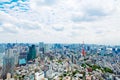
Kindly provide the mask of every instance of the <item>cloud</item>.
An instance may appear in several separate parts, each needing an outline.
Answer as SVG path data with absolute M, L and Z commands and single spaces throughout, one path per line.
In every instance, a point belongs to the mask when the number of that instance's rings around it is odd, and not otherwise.
M 2 2 L 9 2 L 11 0 L 0 0 L 0 4 Z
M 65 0 L 67 1 L 61 0 L 15 0 L 9 1 L 5 0 L 5 1 L 2 0 L 2 3 L 0 3 L 0 32 L 4 30 L 4 33 L 1 33 L 0 36 L 1 37 L 3 38 L 2 41 L 7 42 L 7 40 L 15 41 L 17 37 L 22 43 L 22 41 L 27 42 L 37 42 L 41 41 L 50 42 L 58 42 L 69 43 L 80 42 L 84 41 L 87 43 L 92 43 L 111 44 L 119 44 L 120 40 L 119 35 L 120 28 L 119 27 L 120 15 L 119 17 L 120 11 L 120 1 L 118 0 L 117 1 L 113 0 Z M 4 36 L 7 36 L 6 32 L 7 33 L 12 33 L 8 38 L 4 38 Z M 114 38 L 110 38 L 110 36 L 114 36 Z
M 95 34 L 102 34 L 104 32 L 100 30 L 99 30 L 95 32 L 97 33 Z
M 105 8 L 103 8 L 99 6 L 100 7 L 96 7 L 86 6 L 88 7 L 84 7 L 81 11 L 80 13 L 74 14 L 71 16 L 71 20 L 74 22 L 86 22 L 84 21 L 89 22 L 99 20 L 102 18 L 106 18 L 104 17 L 111 15 L 113 13 L 114 9 L 115 8 L 110 9 L 111 10 L 108 10 Z M 94 4 L 93 3 L 93 5 L 94 5 Z M 106 6 L 105 5 L 105 7 L 106 7 Z M 109 6 L 108 8 L 109 9 Z
M 74 16 L 70 19 L 74 22 L 83 22 L 87 21 L 86 22 L 94 21 L 97 20 L 93 17 L 85 16 L 80 17 L 82 16 L 75 16 L 77 17 Z
M 56 2 L 56 0 L 41 0 L 41 5 L 49 5 L 47 6 L 51 5 L 54 5 Z
M 56 31 L 63 31 L 64 30 L 64 26 L 59 24 L 56 24 L 52 26 L 52 29 Z
M 3 32 L 3 29 L 4 28 L 0 27 L 0 32 Z M 1 26 L 1 25 L 0 24 L 0 26 Z
M 73 26 L 72 29 L 75 30 L 86 30 L 86 28 L 81 26 Z
M 27 12 L 25 11 L 29 10 L 28 2 L 27 2 L 20 0 L 12 0 L 8 2 L 1 2 L 0 5 L 0 10 L 6 12 L 7 14 L 10 10 L 12 12 L 15 11 L 22 11 Z
M 86 9 L 86 14 L 87 12 L 88 16 L 101 16 L 99 17 L 103 16 L 106 16 L 108 14 L 99 9 L 88 9 L 87 11 Z
M 13 24 L 9 23 L 6 23 L 1 26 L 3 30 L 3 32 L 11 33 L 15 34 L 13 33 L 18 33 L 17 29 Z
M 62 27 L 60 28 L 56 27 L 52 27 L 52 29 L 54 29 L 56 31 L 63 31 L 65 29 Z
M 31 22 L 27 21 L 23 21 L 25 20 L 22 21 L 17 24 L 16 24 L 19 28 L 27 30 L 34 30 L 41 29 L 41 26 L 38 22 L 34 22 L 30 21 Z

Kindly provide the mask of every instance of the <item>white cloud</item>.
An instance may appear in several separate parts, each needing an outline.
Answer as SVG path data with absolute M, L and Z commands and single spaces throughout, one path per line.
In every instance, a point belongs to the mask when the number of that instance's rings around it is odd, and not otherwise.
M 0 2 L 10 2 L 10 0 L 0 0 Z
M 10 38 L 12 42 L 13 41 L 17 40 L 25 42 L 37 42 L 41 41 L 50 42 L 59 42 L 68 43 L 73 42 L 71 43 L 84 41 L 87 43 L 92 43 L 111 44 L 119 44 L 120 40 L 119 36 L 120 28 L 119 29 L 120 22 L 119 24 L 120 18 L 120 1 L 118 0 L 117 1 L 113 0 L 65 0 L 67 1 L 61 0 L 29 0 L 31 1 L 27 1 L 23 2 L 21 1 L 15 2 L 17 3 L 13 2 L 10 4 L 4 4 L 4 10 L 7 12 L 0 11 L 0 23 L 2 23 L 2 25 L 0 25 L 0 32 L 2 31 L 6 31 L 6 34 L 5 32 L 1 34 L 0 33 L 0 37 L 3 37 L 2 41 L 7 42 Z M 7 36 L 8 34 L 7 33 L 8 31 L 12 33 L 8 38 L 4 38 L 3 36 Z M 10 9 L 11 6 L 14 6 L 14 8 Z M 13 37 L 14 34 L 16 38 Z M 20 4 L 19 6 L 16 4 Z M 113 36 L 113 38 L 110 37 Z

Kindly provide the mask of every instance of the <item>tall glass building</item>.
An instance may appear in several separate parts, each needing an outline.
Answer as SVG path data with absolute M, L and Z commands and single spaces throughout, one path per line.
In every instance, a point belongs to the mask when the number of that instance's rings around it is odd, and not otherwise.
M 27 62 L 27 52 L 22 52 L 21 54 L 20 52 L 19 59 L 19 65 L 25 65 Z
M 29 47 L 29 52 L 27 56 L 27 60 L 30 61 L 28 60 L 32 60 L 36 58 L 36 50 L 35 45 L 33 45 Z

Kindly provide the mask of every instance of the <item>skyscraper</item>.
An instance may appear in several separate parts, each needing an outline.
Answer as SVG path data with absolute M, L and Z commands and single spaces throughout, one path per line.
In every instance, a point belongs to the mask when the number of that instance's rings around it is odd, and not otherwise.
M 45 47 L 44 42 L 39 42 L 39 47 L 40 53 L 43 53 L 44 55 L 44 45 Z
M 71 55 L 71 60 L 73 64 L 74 62 L 74 57 L 75 56 Z
M 21 54 L 20 52 L 19 59 L 19 65 L 25 65 L 27 61 L 27 52 L 22 52 Z
M 12 49 L 8 49 L 7 51 L 6 49 L 5 56 L 3 58 L 3 74 L 2 75 L 3 79 L 5 79 L 7 74 L 8 73 L 12 74 L 10 75 L 13 76 L 15 64 L 14 63 L 14 59 L 13 50 Z
M 32 60 L 36 58 L 36 50 L 35 45 L 33 45 L 29 47 L 29 52 L 27 56 L 27 60 L 30 61 L 28 60 Z
M 40 51 L 39 46 L 36 46 L 36 55 L 37 57 L 40 56 Z
M 14 48 L 13 51 L 13 53 L 15 61 L 15 65 L 19 64 L 18 63 L 19 54 L 17 48 Z
M 39 48 L 43 48 L 44 46 L 44 42 L 39 42 Z

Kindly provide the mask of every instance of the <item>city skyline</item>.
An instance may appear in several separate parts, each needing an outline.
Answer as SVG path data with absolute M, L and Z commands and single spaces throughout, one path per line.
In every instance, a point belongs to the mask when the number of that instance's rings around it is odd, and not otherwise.
M 120 29 L 119 24 L 120 26 L 119 20 L 120 22 L 120 1 L 118 0 L 90 0 L 92 1 L 86 0 L 65 0 L 67 1 L 61 0 L 12 0 L 0 0 L 0 39 L 0 43 L 3 43 L 16 42 L 16 40 L 19 42 L 28 42 L 34 43 L 44 41 L 42 42 L 51 43 L 82 43 L 83 41 L 88 44 L 100 44 L 115 45 L 119 45 L 120 43 L 120 36 L 119 38 Z

